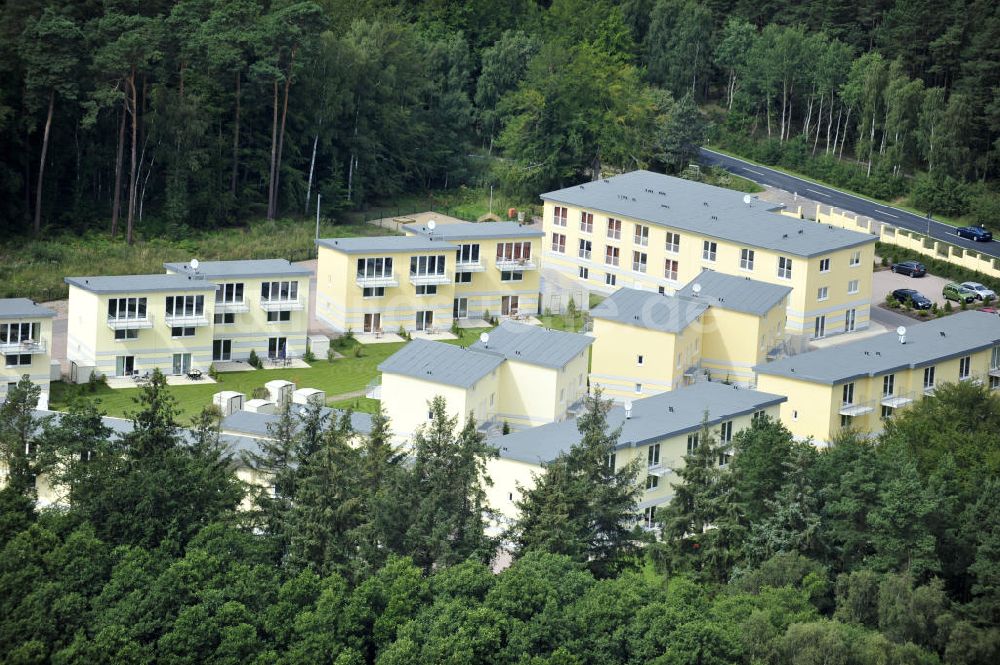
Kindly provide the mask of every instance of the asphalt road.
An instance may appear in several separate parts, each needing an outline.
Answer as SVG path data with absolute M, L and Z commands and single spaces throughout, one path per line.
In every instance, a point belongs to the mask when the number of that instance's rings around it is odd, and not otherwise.
M 701 147 L 700 160 L 703 164 L 722 167 L 730 172 L 758 183 L 796 193 L 825 205 L 842 209 L 899 227 L 926 234 L 928 230 L 933 238 L 1000 258 L 1000 241 L 978 242 L 958 237 L 953 227 L 901 209 L 876 203 L 871 200 L 735 158 Z

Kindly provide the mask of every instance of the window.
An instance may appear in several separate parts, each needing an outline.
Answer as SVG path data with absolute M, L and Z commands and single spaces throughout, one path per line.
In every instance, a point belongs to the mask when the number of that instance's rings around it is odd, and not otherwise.
M 860 265 L 861 261 L 861 250 L 852 253 L 849 262 L 849 266 L 854 267 Z
M 658 293 L 661 295 L 665 295 L 665 287 L 663 286 L 659 286 L 658 289 Z
M 480 248 L 479 244 L 461 244 L 456 251 L 456 259 L 458 263 L 476 264 L 479 263 L 480 257 Z
M 935 384 L 935 366 L 924 367 L 923 378 L 923 386 L 925 390 L 929 390 L 934 388 Z
M 894 409 L 890 406 L 881 405 L 881 412 L 880 417 L 884 420 L 889 418 L 892 416 Z
M 380 297 L 384 297 L 385 293 L 385 287 L 364 287 L 363 290 L 363 297 L 368 298 Z
M 857 294 L 859 291 L 859 280 L 850 280 L 848 284 L 848 294 Z
M 5 356 L 5 363 L 6 367 L 26 366 L 32 363 L 32 354 L 11 354 Z
M 607 237 L 613 239 L 620 239 L 621 235 L 622 221 L 612 218 L 608 218 Z
M 510 316 L 518 313 L 519 305 L 519 296 L 515 295 L 511 296 L 501 296 L 501 316 Z
M 267 312 L 267 322 L 286 322 L 290 321 L 291 310 L 277 310 Z
M 226 339 L 213 340 L 213 361 L 227 361 L 231 360 L 232 340 Z
M 581 212 L 580 229 L 581 233 L 587 233 L 589 234 L 593 232 L 593 214 L 588 212 Z
M 188 296 L 170 296 L 166 297 L 166 316 L 187 317 L 201 316 L 204 312 L 204 296 L 186 295 Z
M 616 466 L 616 453 L 612 452 L 607 455 L 606 461 L 606 465 L 609 470 L 614 470 Z
M 855 384 L 852 382 L 843 385 L 842 392 L 842 404 L 847 405 L 853 404 L 854 394 L 854 390 Z
M 709 261 L 715 261 L 717 253 L 717 243 L 712 241 L 705 240 L 703 243 L 703 259 Z
M 728 443 L 732 441 L 733 433 L 733 421 L 727 421 L 720 424 L 720 442 L 724 443 Z
M 740 267 L 741 269 L 751 271 L 754 269 L 754 261 L 755 253 L 753 249 L 741 248 Z
M 640 383 L 635 383 L 634 387 L 634 391 L 637 395 L 642 393 L 642 384 Z
M 121 341 L 122 340 L 126 340 L 137 339 L 139 331 L 138 329 L 125 329 L 123 330 L 115 330 L 115 340 Z
M 531 258 L 531 243 L 527 241 L 521 241 L 519 242 L 510 242 L 498 243 L 496 257 L 498 261 L 514 261 L 522 263 L 529 261 Z
M 567 224 L 568 212 L 566 207 L 556 206 L 554 209 L 554 215 L 553 220 L 555 225 L 565 227 Z
M 410 258 L 410 275 L 420 277 L 424 276 L 445 275 L 446 259 L 445 255 L 431 255 L 429 256 L 414 256 Z
M 239 303 L 244 301 L 244 283 L 230 283 L 220 285 L 215 295 L 215 301 L 218 303 Z
M 992 348 L 990 364 L 990 369 L 993 370 L 1000 369 L 1000 346 L 996 346 Z
M 283 337 L 272 337 L 268 339 L 268 358 L 285 358 L 287 349 L 287 338 Z
M 370 279 L 391 278 L 393 275 L 393 260 L 390 256 L 385 258 L 359 258 L 357 261 L 357 278 L 362 279 Z
M 0 343 L 14 343 L 35 341 L 39 341 L 39 324 L 26 322 L 22 323 L 18 322 L 16 323 L 0 323 Z
M 847 428 L 851 427 L 853 420 L 852 416 L 846 415 L 841 415 L 840 424 L 842 428 Z
M 468 317 L 468 297 L 460 297 L 453 300 L 453 318 L 458 319 L 464 319 Z
M 633 238 L 634 244 L 647 247 L 649 238 L 649 227 L 642 225 L 634 225 L 634 236 Z
M 855 330 L 856 322 L 856 309 L 852 309 L 845 310 L 845 332 L 851 332 Z
M 959 379 L 962 380 L 969 378 L 971 374 L 971 356 L 966 356 L 960 359 L 959 368 Z
M 589 279 L 589 268 L 581 266 L 578 271 L 579 278 L 584 280 Z
M 655 506 L 650 506 L 643 509 L 643 526 L 647 529 L 652 529 L 656 528 L 657 524 L 655 521 Z
M 646 490 L 649 491 L 656 489 L 658 486 L 659 477 L 655 475 L 647 475 L 646 482 Z
M 818 301 L 823 301 L 828 299 L 828 287 L 818 287 L 817 298 Z
M 766 412 L 762 410 L 753 413 L 752 418 L 752 422 L 757 422 L 761 420 L 766 417 Z
M 606 285 L 612 286 L 616 286 L 616 275 L 610 273 L 606 273 L 605 278 Z
M 213 316 L 213 323 L 218 325 L 225 324 L 231 324 L 235 323 L 235 313 L 215 313 Z
M 787 257 L 778 257 L 778 267 L 777 274 L 779 278 L 791 279 L 792 275 L 792 259 Z
M 578 253 L 579 257 L 588 260 L 591 258 L 592 248 L 592 241 L 588 240 L 580 239 Z
M 826 316 L 822 315 L 816 317 L 814 321 L 814 338 L 818 339 L 825 337 L 825 330 Z
M 171 327 L 171 336 L 175 338 L 184 337 L 191 337 L 195 335 L 196 331 L 196 327 Z
M 471 283 L 472 279 L 472 272 L 456 272 L 455 283 Z
M 377 313 L 365 313 L 363 321 L 363 333 L 375 333 L 381 331 L 381 314 L 376 312 Z
M 822 274 L 822 272 L 829 272 L 830 268 L 830 258 L 824 258 L 819 261 L 819 270 Z
M 666 235 L 665 249 L 669 252 L 675 253 L 679 252 L 680 238 L 680 234 L 671 232 L 667 232 Z
M 617 247 L 610 246 L 606 246 L 605 259 L 605 263 L 608 265 L 612 265 L 616 266 L 619 265 L 620 249 Z
M 882 391 L 883 397 L 891 397 L 894 393 L 894 374 L 888 374 L 883 377 L 883 387 Z
M 519 281 L 523 281 L 523 273 L 519 271 L 501 271 L 501 282 Z
M 647 266 L 647 254 L 642 252 L 633 251 L 632 269 L 634 272 L 645 273 Z
M 1000 377 L 991 375 L 989 378 L 989 389 L 994 390 L 1000 388 Z
M 435 295 L 437 294 L 437 285 L 418 285 L 414 288 L 417 296 Z
M 719 452 L 718 459 L 718 466 L 723 467 L 727 466 L 730 461 L 732 457 L 731 453 L 727 451 L 723 450 Z
M 108 320 L 145 319 L 147 314 L 147 299 L 144 297 L 140 298 L 113 298 L 108 300 Z
M 699 433 L 692 433 L 687 435 L 687 454 L 689 455 L 694 454 L 699 442 Z
M 566 240 L 566 236 L 563 234 L 553 233 L 551 247 L 552 251 L 559 253 L 565 253 Z
M 644 356 L 640 354 L 640 355 L 637 356 L 637 365 L 642 366 L 644 363 Z
M 660 444 L 656 443 L 646 448 L 646 463 L 650 466 L 660 466 Z
M 676 281 L 678 278 L 679 263 L 677 260 L 665 259 L 664 276 L 667 279 Z
M 298 281 L 282 281 L 280 282 L 264 282 L 261 286 L 261 296 L 262 300 L 281 301 L 298 301 Z M 389 258 L 385 260 L 391 261 Z
M 415 312 L 415 329 L 419 331 L 427 330 L 433 327 L 433 311 L 429 310 L 424 310 Z

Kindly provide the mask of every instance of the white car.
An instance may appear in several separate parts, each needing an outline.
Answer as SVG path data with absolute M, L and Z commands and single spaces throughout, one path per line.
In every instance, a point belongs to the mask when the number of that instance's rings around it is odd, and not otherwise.
M 975 293 L 978 300 L 984 300 L 988 298 L 996 300 L 996 293 L 992 290 L 979 283 L 969 281 L 961 284 L 961 286 L 965 287 Z

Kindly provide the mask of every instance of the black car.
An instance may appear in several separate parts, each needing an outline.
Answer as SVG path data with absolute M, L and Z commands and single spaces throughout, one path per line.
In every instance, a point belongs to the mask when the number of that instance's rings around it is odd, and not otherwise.
M 992 233 L 988 230 L 982 227 L 969 226 L 958 228 L 956 232 L 959 237 L 966 238 L 979 242 L 988 242 L 992 240 Z
M 907 261 L 894 264 L 891 267 L 892 272 L 900 274 L 908 275 L 912 277 L 921 277 L 927 274 L 926 268 L 922 263 L 915 261 Z
M 932 301 L 917 291 L 912 289 L 896 289 L 891 293 L 894 299 L 903 304 L 910 302 L 914 309 L 931 309 L 932 305 Z

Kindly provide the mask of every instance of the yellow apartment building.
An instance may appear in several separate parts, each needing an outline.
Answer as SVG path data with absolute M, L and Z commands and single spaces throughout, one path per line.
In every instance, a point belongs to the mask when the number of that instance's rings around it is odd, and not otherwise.
M 164 263 L 167 273 L 208 281 L 216 285 L 211 322 L 212 340 L 211 361 L 216 362 L 246 360 L 253 349 L 262 358 L 298 357 L 305 354 L 309 320 L 309 283 L 311 271 L 294 265 L 283 259 L 262 260 L 206 261 L 198 263 Z
M 785 336 L 785 313 L 790 287 L 766 283 L 707 270 L 672 295 L 621 287 L 592 310 L 594 342 L 590 377 L 592 385 L 601 387 L 609 397 L 619 399 L 649 396 L 707 379 L 749 386 L 754 382 L 753 367 L 779 351 Z
M 3 365 L 0 371 L 0 402 L 4 399 L 6 394 L 24 375 L 28 375 L 31 381 L 41 387 L 40 408 L 47 408 L 51 368 L 52 322 L 57 313 L 24 298 L 0 299 L 0 352 L 3 356 Z
M 904 327 L 904 334 L 891 332 L 759 365 L 756 369 L 758 389 L 787 396 L 788 400 L 781 407 L 781 419 L 795 436 L 827 443 L 846 427 L 869 435 L 882 431 L 884 420 L 891 417 L 897 409 L 909 407 L 933 392 L 938 384 L 962 381 L 986 382 L 992 390 L 1000 388 L 1000 319 L 996 315 L 977 311 L 967 311 L 927 322 Z
M 405 227 L 410 236 L 318 239 L 317 294 L 316 316 L 335 330 L 366 333 L 395 332 L 401 327 L 408 331 L 447 330 L 454 320 L 482 318 L 487 315 L 504 317 L 536 312 L 539 288 L 538 258 L 542 232 L 514 223 L 442 223 L 433 230 L 417 226 Z
M 642 468 L 638 479 L 644 491 L 639 505 L 641 522 L 647 529 L 656 527 L 656 507 L 670 501 L 673 495 L 672 483 L 677 483 L 676 470 L 684 466 L 684 457 L 698 445 L 704 422 L 713 436 L 723 443 L 731 441 L 736 433 L 752 424 L 753 419 L 764 414 L 776 419 L 785 397 L 717 383 L 700 383 L 682 389 L 636 400 L 610 409 L 608 416 L 609 428 L 622 427 L 616 451 L 608 462 L 618 468 L 634 462 Z M 494 438 L 490 442 L 500 449 L 499 458 L 489 461 L 487 472 L 494 484 L 486 489 L 490 506 L 500 512 L 505 520 L 517 519 L 516 506 L 521 490 L 534 486 L 533 474 L 544 474 L 544 465 L 579 441 L 580 437 L 575 418 Z M 729 455 L 720 458 L 720 466 L 728 463 Z
M 394 434 L 405 439 L 430 419 L 429 402 L 436 396 L 445 397 L 450 415 L 457 416 L 461 427 L 471 412 L 484 431 L 500 426 L 506 421 L 512 428 L 528 427 L 564 419 L 586 393 L 586 378 L 589 347 L 592 341 L 588 336 L 545 329 L 507 321 L 489 333 L 485 342 L 481 341 L 466 349 L 442 342 L 414 340 L 380 364 L 381 377 L 380 398 L 392 422 Z
M 790 287 L 785 324 L 790 334 L 816 338 L 868 327 L 875 237 L 778 214 L 777 207 L 741 193 L 646 171 L 637 171 L 543 194 L 544 268 L 575 279 L 596 291 L 609 292 L 622 286 L 671 294 L 706 269 Z
M 64 279 L 69 286 L 67 349 L 71 380 L 80 383 L 88 381 L 92 373 L 112 377 L 135 376 L 159 368 L 166 374 L 182 375 L 193 369 L 207 371 L 212 361 L 213 321 L 216 284 L 204 280 L 175 274 L 71 277 Z

